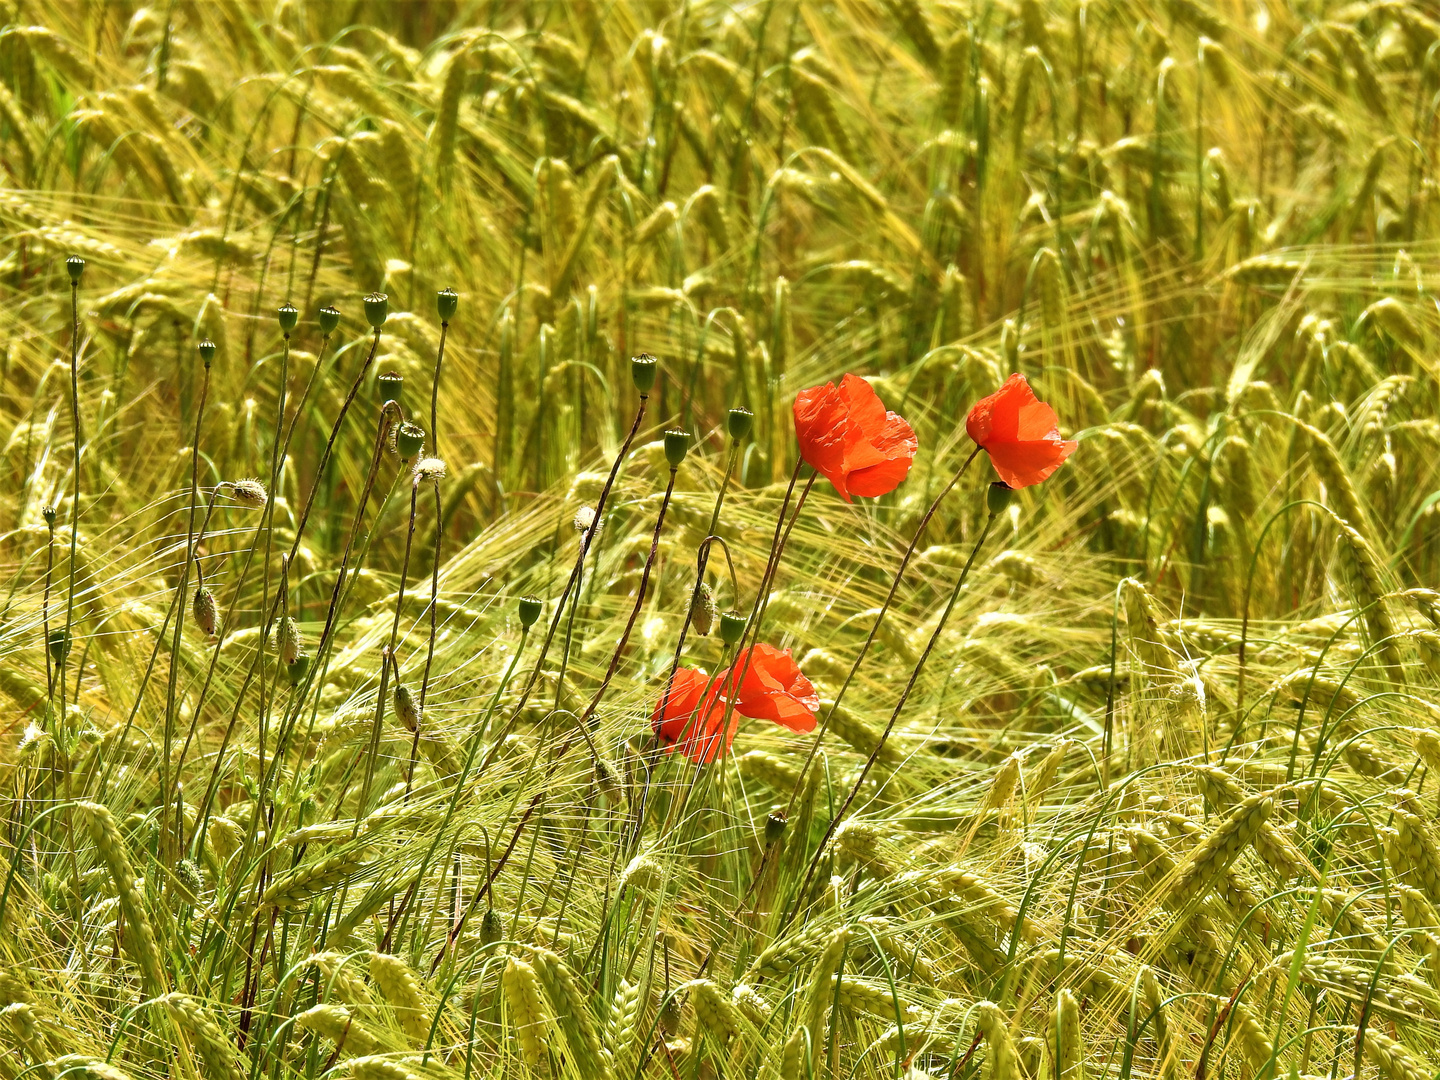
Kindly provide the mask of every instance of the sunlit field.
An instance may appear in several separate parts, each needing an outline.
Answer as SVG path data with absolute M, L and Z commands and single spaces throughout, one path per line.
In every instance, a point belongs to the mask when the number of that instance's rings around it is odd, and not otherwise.
M 1431 1080 L 1440 1068 L 1440 105 L 1440 15 L 1419 0 L 831 0 L 2 2 L 0 25 L 0 1078 L 35 1080 L 661 1080 Z

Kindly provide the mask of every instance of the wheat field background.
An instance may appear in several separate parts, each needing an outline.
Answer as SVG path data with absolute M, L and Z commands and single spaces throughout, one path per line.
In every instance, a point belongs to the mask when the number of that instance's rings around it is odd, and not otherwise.
M 0 1004 L 0 1075 L 11 1078 L 907 1078 L 1434 1078 L 1440 1065 L 1440 303 L 1440 20 L 1419 1 L 678 0 L 43 3 L 0 2 Z M 698 548 L 713 531 L 705 588 L 760 639 L 791 650 L 823 699 L 816 736 L 746 720 L 730 753 L 707 765 L 657 751 L 649 720 L 676 659 L 714 671 L 728 647 L 689 622 Z M 846 504 L 822 481 L 810 490 L 772 574 L 766 564 L 796 464 L 795 392 L 862 374 L 920 442 L 908 479 L 890 495 Z M 1014 371 L 1026 375 L 1080 446 L 1062 470 L 991 518 L 983 453 L 925 516 L 972 450 L 964 413 Z M 641 405 L 630 357 L 658 356 L 657 384 Z M 694 443 L 672 472 L 661 433 L 684 428 Z M 726 434 L 732 407 L 754 415 L 742 439 Z

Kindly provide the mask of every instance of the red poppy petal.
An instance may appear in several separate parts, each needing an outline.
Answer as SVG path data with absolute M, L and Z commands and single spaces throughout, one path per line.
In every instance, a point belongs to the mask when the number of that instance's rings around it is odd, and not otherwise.
M 902 418 L 892 412 L 880 440 L 887 459 L 872 467 L 853 473 L 848 480 L 851 493 L 864 497 L 877 497 L 893 491 L 907 476 L 918 448 L 918 442 L 910 425 Z
M 689 759 L 698 763 L 710 763 L 729 752 L 737 732 L 739 715 L 732 712 L 728 725 L 724 721 L 724 708 L 714 708 L 707 715 L 705 724 L 685 741 L 683 751 Z
M 1012 488 L 1021 488 L 1038 484 L 1053 474 L 1078 446 L 1077 441 L 1053 439 L 1028 442 L 1010 442 L 998 443 L 988 448 L 992 463 L 1001 479 Z
M 1021 407 L 1018 412 L 1016 440 L 1022 442 L 1044 439 L 1058 434 L 1058 422 L 1054 410 L 1047 404 L 1036 400 Z
M 1037 401 L 1025 377 L 1018 373 L 1013 373 L 999 390 L 975 403 L 967 417 L 967 432 L 978 445 L 988 447 L 993 441 L 1011 441 L 1017 438 L 1018 415 L 1021 408 Z
M 793 405 L 798 445 L 802 458 L 830 481 L 843 498 L 850 501 L 846 483 L 846 458 L 856 437 L 850 429 L 845 406 L 837 389 L 829 383 L 800 391 Z
M 846 406 L 849 418 L 868 436 L 873 437 L 884 427 L 887 414 L 885 406 L 868 381 L 856 375 L 847 373 L 840 382 L 838 391 Z

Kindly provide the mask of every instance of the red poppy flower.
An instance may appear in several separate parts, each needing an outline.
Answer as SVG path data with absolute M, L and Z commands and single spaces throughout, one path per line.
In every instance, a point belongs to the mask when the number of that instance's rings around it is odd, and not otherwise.
M 970 411 L 966 424 L 968 434 L 978 445 L 986 450 L 1000 478 L 1013 489 L 1040 483 L 1054 473 L 1077 448 L 1078 442 L 1061 438 L 1054 409 L 1036 398 L 1025 377 L 1018 373 L 1012 375 L 998 391 L 976 403 Z
M 815 728 L 819 699 L 814 687 L 800 670 L 789 649 L 780 650 L 766 644 L 757 644 L 739 655 L 733 669 L 737 678 L 744 673 L 736 692 L 736 710 L 746 717 L 769 720 L 798 732 L 808 732 Z
M 712 679 L 696 668 L 682 668 L 676 671 L 669 690 L 652 714 L 651 725 L 666 752 L 681 751 L 694 761 L 708 763 L 728 752 L 735 736 L 740 714 L 732 711 L 729 724 L 725 723 L 725 701 L 720 698 L 721 678 Z
M 852 495 L 874 498 L 892 491 L 905 479 L 919 445 L 911 426 L 896 413 L 889 412 L 866 380 L 848 373 L 837 386 L 829 383 L 804 390 L 797 395 L 793 407 L 800 452 L 805 461 L 826 477 L 848 503 Z

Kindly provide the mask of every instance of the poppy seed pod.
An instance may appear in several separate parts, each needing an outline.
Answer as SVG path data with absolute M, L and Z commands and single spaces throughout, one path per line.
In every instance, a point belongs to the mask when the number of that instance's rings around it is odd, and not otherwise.
M 388 314 L 388 296 L 383 293 L 373 293 L 365 296 L 363 302 L 366 319 L 372 327 L 378 330 L 384 325 Z
M 394 401 L 398 403 L 403 385 L 403 377 L 399 372 L 391 371 L 378 373 L 377 380 L 377 387 L 380 393 L 382 402 Z
M 727 431 L 731 438 L 736 441 L 742 440 L 750 433 L 753 423 L 753 414 L 750 410 L 743 407 L 734 407 L 729 410 L 727 421 Z
M 322 334 L 327 336 L 333 333 L 338 326 L 341 312 L 332 305 L 327 305 L 319 309 L 317 316 L 317 321 Z
M 299 311 L 288 301 L 277 310 L 277 320 L 283 333 L 287 335 L 293 331 L 298 322 Z
M 658 366 L 658 361 L 652 354 L 642 353 L 631 358 L 631 369 L 632 381 L 638 392 L 643 396 L 648 395 L 655 385 Z
M 202 587 L 195 594 L 193 602 L 193 615 L 196 623 L 206 635 L 213 636 L 216 629 L 218 614 L 217 605 L 212 592 L 208 588 Z
M 777 810 L 771 812 L 767 817 L 765 825 L 765 839 L 767 844 L 774 844 L 783 836 L 787 823 L 787 818 L 784 810 Z
M 214 342 L 206 338 L 197 344 L 197 350 L 203 363 L 205 368 L 209 368 L 216 353 L 216 346 Z
M 691 438 L 690 433 L 680 430 L 667 430 L 664 435 L 664 446 L 666 458 L 672 470 L 677 469 L 684 460 L 688 452 Z
M 458 295 L 452 287 L 438 291 L 436 299 L 437 312 L 442 323 L 448 323 L 455 313 L 458 306 Z
M 528 628 L 537 621 L 543 609 L 543 602 L 537 597 L 533 595 L 528 595 L 520 598 L 518 607 L 520 619 L 523 626 Z
M 744 634 L 748 621 L 746 616 L 734 611 L 720 614 L 720 635 L 724 645 L 731 646 L 736 645 Z
M 310 657 L 306 655 L 300 655 L 287 664 L 287 676 L 292 687 L 301 684 L 307 676 L 310 666 Z
M 991 482 L 987 490 L 986 501 L 988 512 L 992 515 L 999 514 L 1008 508 L 1013 498 L 1014 489 L 1002 481 Z
M 50 631 L 47 642 L 47 646 L 53 661 L 57 664 L 63 663 L 70 650 L 70 636 L 68 631 L 62 627 Z
M 412 423 L 407 422 L 401 424 L 396 432 L 396 450 L 402 458 L 412 458 L 421 453 L 424 447 L 426 434 L 424 429 Z
M 86 260 L 77 255 L 71 255 L 66 260 L 66 267 L 70 280 L 74 283 L 78 284 L 86 266 Z
M 53 529 L 57 519 L 57 512 L 55 506 L 46 504 L 42 509 L 42 516 L 48 527 Z

